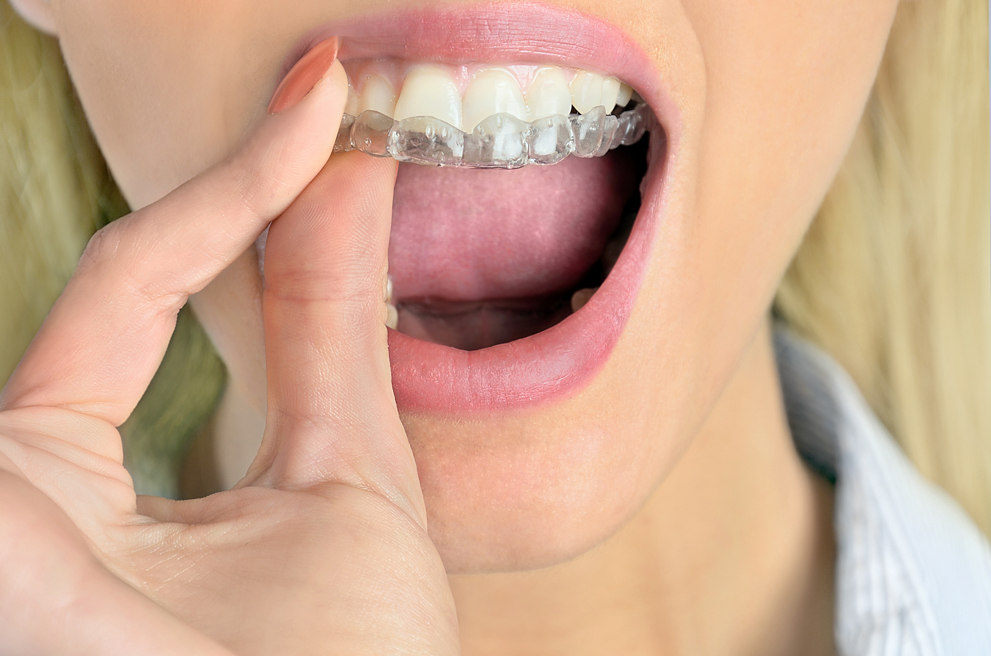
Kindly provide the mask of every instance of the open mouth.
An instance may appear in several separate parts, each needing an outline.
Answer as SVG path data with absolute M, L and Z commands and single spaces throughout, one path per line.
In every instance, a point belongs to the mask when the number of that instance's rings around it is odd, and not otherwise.
M 390 357 L 397 400 L 401 408 L 462 412 L 532 405 L 586 385 L 607 360 L 631 312 L 645 269 L 660 206 L 672 124 L 657 107 L 671 108 L 645 55 L 616 28 L 597 19 L 552 7 L 528 3 L 409 11 L 320 28 L 305 40 L 302 50 L 332 33 L 341 37 L 340 57 L 352 87 L 336 150 L 353 150 L 399 159 L 389 251 L 390 289 Z
M 409 336 L 464 350 L 476 350 L 521 339 L 556 325 L 586 304 L 612 269 L 628 237 L 640 205 L 639 184 L 646 170 L 645 126 L 656 123 L 632 88 L 615 78 L 585 71 L 537 65 L 514 66 L 409 64 L 386 60 L 346 62 L 352 90 L 338 142 L 339 150 L 359 150 L 400 160 L 390 244 L 390 326 Z

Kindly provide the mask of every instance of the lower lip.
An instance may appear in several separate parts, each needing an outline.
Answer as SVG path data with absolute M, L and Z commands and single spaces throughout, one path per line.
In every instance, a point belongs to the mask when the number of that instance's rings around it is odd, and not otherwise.
M 658 221 L 662 219 L 665 203 L 665 171 L 668 167 L 668 143 L 654 134 L 651 145 L 653 163 L 645 178 L 644 199 L 627 243 L 613 269 L 598 291 L 585 306 L 554 327 L 529 337 L 475 351 L 465 351 L 413 338 L 389 329 L 389 346 L 394 391 L 399 409 L 410 411 L 432 411 L 459 414 L 530 407 L 573 394 L 588 384 L 609 358 L 629 318 L 642 282 Z

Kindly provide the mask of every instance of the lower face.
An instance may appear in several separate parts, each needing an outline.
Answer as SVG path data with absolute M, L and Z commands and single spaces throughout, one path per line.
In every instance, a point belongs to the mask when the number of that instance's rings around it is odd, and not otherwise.
M 597 105 L 619 116 L 612 89 L 629 87 L 651 121 L 645 138 L 602 155 L 513 170 L 468 170 L 401 164 L 396 186 L 390 259 L 399 330 L 389 332 L 394 388 L 421 477 L 433 537 L 450 571 L 534 568 L 571 558 L 613 534 L 646 500 L 692 442 L 766 317 L 774 291 L 844 156 L 873 82 L 897 0 L 664 0 L 648 3 L 562 0 L 550 3 L 411 3 L 371 0 L 360 4 L 311 0 L 155 3 L 113 0 L 61 1 L 55 7 L 63 51 L 95 133 L 119 184 L 134 208 L 149 204 L 225 156 L 263 112 L 281 74 L 324 34 L 341 35 L 341 57 L 354 85 L 353 108 L 438 117 L 467 131 L 497 110 L 533 120 L 541 106 L 584 115 Z M 264 417 L 265 389 L 257 254 L 252 249 L 196 300 L 196 310 L 229 367 L 232 388 L 241 389 Z M 535 90 L 539 71 L 565 81 L 557 96 Z M 413 79 L 426 70 L 436 77 L 427 83 Z M 446 106 L 435 100 L 451 90 Z

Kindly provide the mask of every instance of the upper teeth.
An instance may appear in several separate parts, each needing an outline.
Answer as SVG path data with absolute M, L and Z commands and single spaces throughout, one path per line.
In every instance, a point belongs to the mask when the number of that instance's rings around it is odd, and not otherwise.
M 441 68 L 434 66 L 418 66 L 408 72 L 402 91 L 391 115 L 396 121 L 415 116 L 431 116 L 458 127 L 462 125 L 463 105 L 459 91 L 452 78 Z M 381 112 L 389 116 L 389 112 Z
M 484 118 L 499 113 L 508 113 L 524 121 L 528 120 L 529 111 L 520 88 L 515 79 L 508 71 L 496 68 L 480 71 L 468 84 L 462 101 L 463 111 L 462 125 L 465 131 L 472 131 Z
M 364 81 L 363 92 L 360 97 L 352 91 L 349 97 L 348 106 L 345 111 L 356 116 L 365 111 L 371 110 L 386 114 L 393 115 L 396 104 L 396 94 L 390 82 L 380 75 L 369 75 Z M 353 111 L 348 111 L 351 107 L 353 103 Z
M 554 66 L 482 66 L 469 73 L 438 65 L 426 64 L 410 64 L 397 94 L 397 83 L 386 65 L 378 66 L 373 62 L 362 67 L 359 75 L 351 76 L 351 90 L 345 113 L 356 116 L 367 110 L 373 110 L 397 120 L 418 116 L 434 117 L 470 133 L 483 119 L 504 112 L 524 121 L 532 121 L 554 115 L 569 115 L 572 105 L 579 113 L 584 114 L 601 105 L 608 115 L 617 106 L 623 107 L 629 103 L 633 93 L 631 87 L 615 78 L 584 70 L 566 69 Z
M 572 104 L 571 93 L 567 82 L 561 70 L 556 67 L 546 67 L 537 72 L 526 93 L 526 102 L 530 121 L 555 115 L 566 115 L 570 113 Z

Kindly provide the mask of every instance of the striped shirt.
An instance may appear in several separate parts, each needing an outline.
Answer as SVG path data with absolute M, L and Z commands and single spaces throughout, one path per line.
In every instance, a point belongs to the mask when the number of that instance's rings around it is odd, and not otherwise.
M 775 349 L 790 428 L 799 452 L 810 466 L 835 484 L 835 531 L 838 553 L 835 643 L 841 656 L 991 656 L 991 545 L 947 493 L 921 477 L 876 417 L 846 373 L 822 351 L 780 326 L 775 333 Z

